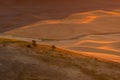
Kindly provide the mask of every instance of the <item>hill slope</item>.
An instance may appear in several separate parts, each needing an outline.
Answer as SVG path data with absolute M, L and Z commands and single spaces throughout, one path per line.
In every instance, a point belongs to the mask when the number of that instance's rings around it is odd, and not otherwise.
M 43 20 L 59 19 L 63 19 L 75 13 L 79 13 L 88 11 L 99 10 L 110 10 L 119 9 L 120 7 L 120 1 L 118 0 L 92 0 L 88 2 L 88 0 L 11 0 L 3 1 L 5 0 L 0 0 L 0 21 L 1 19 L 0 26 L 0 33 L 15 29 L 21 27 L 28 25 L 30 25 Z
M 61 40 L 74 38 L 78 37 L 78 39 L 80 35 L 91 34 L 91 35 L 105 33 L 115 33 L 120 32 L 120 24 L 119 22 L 120 18 L 120 14 L 119 12 L 111 11 L 95 10 L 97 11 L 91 11 L 82 13 L 78 13 L 70 15 L 67 17 L 63 19 L 51 20 L 44 20 L 36 22 L 36 23 L 24 26 L 23 27 L 8 31 L 4 32 L 4 34 L 13 35 L 13 36 L 28 37 L 42 39 L 56 39 Z
M 43 45 L 39 45 L 35 47 L 31 47 L 31 48 L 26 46 L 27 44 L 31 44 L 29 43 L 14 40 L 4 39 L 0 39 L 0 79 L 7 80 L 76 80 L 99 80 L 118 80 L 120 77 L 120 64 L 118 63 L 106 62 L 100 61 L 96 59 L 92 58 L 88 58 L 83 56 L 72 53 L 71 52 L 57 49 L 52 49 L 51 47 Z

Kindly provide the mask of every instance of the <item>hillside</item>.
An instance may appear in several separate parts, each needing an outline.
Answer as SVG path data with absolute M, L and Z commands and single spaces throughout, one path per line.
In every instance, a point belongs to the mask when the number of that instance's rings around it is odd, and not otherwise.
M 92 0 L 88 2 L 88 0 L 11 0 L 3 1 L 5 0 L 0 0 L 0 21 L 1 19 L 0 26 L 0 33 L 1 33 L 15 29 L 29 25 L 36 23 L 40 21 L 46 20 L 57 19 L 63 19 L 69 16 L 69 15 L 73 15 L 74 13 L 78 13 L 91 11 L 98 10 L 105 10 L 110 11 L 115 9 L 119 9 L 120 1 L 118 0 Z
M 58 80 L 120 80 L 120 0 L 0 0 L 0 80 Z M 37 44 L 34 43 L 37 42 Z
M 26 45 L 32 44 L 27 42 L 22 41 L 6 39 L 0 38 L 0 78 L 4 80 L 76 80 L 99 80 L 118 80 L 120 77 L 120 65 L 119 63 L 107 62 L 106 61 L 104 62 L 93 58 L 85 57 L 81 55 L 76 54 L 68 51 L 62 50 L 55 48 L 51 48 L 50 46 L 40 45 L 29 47 Z
M 4 34 L 10 35 L 23 37 L 27 37 L 41 39 L 56 39 L 60 40 L 69 39 L 77 37 L 80 38 L 79 36 L 82 35 L 90 34 L 91 35 L 105 33 L 119 33 L 120 31 L 120 24 L 119 22 L 120 18 L 120 14 L 119 12 L 111 11 L 95 10 L 97 11 L 91 11 L 82 13 L 78 13 L 70 15 L 67 17 L 63 19 L 51 20 L 45 20 L 39 21 L 35 23 L 21 27 L 19 28 L 4 32 Z

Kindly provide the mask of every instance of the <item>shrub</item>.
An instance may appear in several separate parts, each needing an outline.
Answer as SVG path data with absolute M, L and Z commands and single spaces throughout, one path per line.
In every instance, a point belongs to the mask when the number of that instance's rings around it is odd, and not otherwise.
M 37 44 L 35 40 L 32 40 L 32 44 L 33 46 L 37 46 Z
M 27 48 L 31 48 L 31 45 L 27 45 Z
M 52 49 L 55 49 L 57 47 L 54 45 L 52 45 Z

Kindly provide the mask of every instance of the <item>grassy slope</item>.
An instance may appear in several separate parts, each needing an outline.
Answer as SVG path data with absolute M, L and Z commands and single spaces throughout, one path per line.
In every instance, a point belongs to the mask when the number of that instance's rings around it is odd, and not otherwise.
M 5 80 L 118 80 L 120 77 L 120 64 L 111 62 L 105 62 L 97 60 L 98 59 L 89 58 L 79 55 L 66 51 L 58 49 L 53 49 L 49 46 L 41 45 L 37 45 L 39 46 L 29 48 L 27 47 L 29 43 L 22 41 L 13 40 L 7 39 L 1 39 L 0 37 L 0 79 Z

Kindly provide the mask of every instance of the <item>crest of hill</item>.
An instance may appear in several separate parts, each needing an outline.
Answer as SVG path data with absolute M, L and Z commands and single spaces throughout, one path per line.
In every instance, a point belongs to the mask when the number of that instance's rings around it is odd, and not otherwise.
M 107 62 L 96 60 L 98 59 L 89 58 L 75 54 L 71 52 L 57 49 L 50 49 L 52 48 L 44 45 L 40 45 L 36 47 L 28 48 L 25 45 L 26 42 L 17 41 L 8 39 L 5 39 L 1 38 L 0 41 L 0 61 L 1 65 L 0 70 L 0 79 L 7 80 L 34 80 L 73 80 L 77 79 L 78 80 L 80 79 L 85 80 L 111 80 L 109 79 L 115 80 L 113 79 L 118 80 L 120 77 L 120 65 L 119 63 Z M 3 46 L 4 41 L 6 42 L 7 40 L 6 46 Z M 22 43 L 22 46 L 24 42 L 24 46 L 21 47 L 17 45 L 19 44 L 20 46 Z

